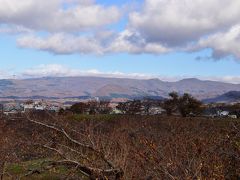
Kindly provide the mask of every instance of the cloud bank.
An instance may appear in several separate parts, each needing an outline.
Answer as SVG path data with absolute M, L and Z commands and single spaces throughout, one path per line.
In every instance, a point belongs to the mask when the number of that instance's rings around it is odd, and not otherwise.
M 120 13 L 118 8 L 113 6 L 109 7 L 105 7 L 101 5 L 95 3 L 91 0 L 52 0 L 48 1 L 44 0 L 43 1 L 35 0 L 0 0 L 0 23 L 9 25 L 13 24 L 38 31 L 55 32 L 78 32 L 83 30 L 87 30 L 117 22 L 120 17 Z
M 240 52 L 238 47 L 240 46 L 240 1 L 234 0 L 151 0 L 146 0 L 141 4 L 141 8 L 128 8 L 132 10 L 125 15 L 125 9 L 119 6 L 102 5 L 93 0 L 53 0 L 49 1 L 27 0 L 0 0 L 0 33 L 22 33 L 17 38 L 17 43 L 19 47 L 36 49 L 56 54 L 71 54 L 73 53 L 86 54 L 129 53 L 136 54 L 146 53 L 151 54 L 159 54 L 180 51 L 186 52 L 199 51 L 207 48 L 212 49 L 212 58 L 219 59 L 230 56 L 240 60 Z M 123 19 L 126 23 L 123 29 L 117 28 Z M 45 33 L 44 37 L 41 32 Z
M 30 78 L 53 77 L 76 77 L 85 76 L 98 77 L 119 78 L 142 79 L 158 79 L 163 81 L 174 82 L 184 79 L 191 78 L 196 78 L 202 80 L 206 80 L 223 82 L 236 84 L 240 84 L 240 76 L 190 76 L 192 77 L 181 75 L 183 76 L 181 76 L 158 75 L 139 73 L 126 73 L 118 71 L 105 72 L 96 69 L 92 69 L 84 70 L 71 68 L 60 64 L 43 64 L 38 66 L 27 69 L 17 73 L 10 73 L 10 71 L 4 71 L 0 69 L 0 79 L 23 79 Z
M 86 76 L 91 76 L 119 78 L 125 78 L 144 79 L 149 79 L 154 77 L 155 76 L 139 73 L 125 73 L 117 71 L 111 72 L 104 72 L 94 69 L 86 70 L 74 69 L 58 64 L 52 64 L 44 65 L 45 64 L 25 70 L 18 75 L 19 78 L 28 78 L 47 77 L 67 77 Z

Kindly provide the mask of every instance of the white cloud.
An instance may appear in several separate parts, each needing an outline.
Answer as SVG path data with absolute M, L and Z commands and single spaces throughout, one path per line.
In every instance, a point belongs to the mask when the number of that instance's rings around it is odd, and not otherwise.
M 221 76 L 223 77 L 217 76 L 219 77 L 215 76 L 216 77 L 212 76 L 214 77 L 206 77 L 202 79 L 207 80 L 218 81 L 223 82 L 236 84 L 240 84 L 240 76 Z
M 57 64 L 49 64 L 45 65 L 39 65 L 39 66 L 28 69 L 23 72 L 22 72 L 16 77 L 23 78 L 45 77 L 64 77 L 85 76 L 93 76 L 102 77 L 123 78 L 144 79 L 148 79 L 157 78 L 163 81 L 175 82 L 183 79 L 190 78 L 196 78 L 202 80 L 206 80 L 224 82 L 229 83 L 240 84 L 240 76 L 179 76 L 159 75 L 155 75 L 140 73 L 125 73 L 117 71 L 105 72 L 100 71 L 96 69 L 84 70 L 77 69 L 73 69 L 63 65 Z M 5 75 L 6 77 L 10 77 L 10 75 L 6 76 L 6 73 Z M 0 70 L 0 74 L 1 76 L 1 72 Z
M 70 68 L 66 66 L 59 64 L 41 64 L 43 65 L 36 66 L 17 73 L 12 70 L 7 71 L 1 70 L 0 71 L 0 79 L 11 79 L 15 78 L 20 79 L 29 78 L 52 77 L 70 77 L 87 76 L 100 77 L 119 78 L 142 79 L 159 79 L 163 81 L 174 82 L 184 79 L 191 78 L 196 78 L 202 80 L 207 80 L 214 81 L 223 82 L 227 83 L 240 84 L 240 76 L 185 76 L 184 75 L 180 76 L 158 75 L 139 73 L 126 73 L 118 71 L 110 71 L 106 72 L 100 71 L 96 69 L 91 69 L 85 70 Z
M 54 34 L 49 36 L 45 38 L 39 37 L 32 35 L 30 35 L 24 36 L 18 39 L 17 42 L 20 47 L 30 48 L 47 51 L 57 54 L 69 54 L 73 53 L 88 54 L 92 53 L 97 54 L 102 54 L 102 48 L 98 41 L 92 37 L 82 36 L 78 37 L 66 34 L 60 33 L 56 34 Z
M 225 32 L 223 32 L 217 33 L 205 38 L 202 38 L 199 42 L 196 48 L 199 49 L 205 48 L 209 48 L 213 49 L 213 55 L 212 53 L 213 58 L 218 59 L 227 56 L 231 56 L 232 54 L 235 58 L 240 59 L 240 25 L 238 25 L 231 28 L 231 29 Z
M 44 0 L 38 1 L 40 0 L 0 0 L 0 24 L 12 25 L 12 24 L 30 29 L 33 29 L 37 31 L 58 32 L 76 32 L 110 24 L 118 21 L 120 17 L 120 13 L 118 8 L 113 6 L 107 7 L 97 4 L 91 0 L 52 0 L 48 1 Z
M 0 0 L 0 33 L 25 33 L 17 37 L 17 44 L 23 48 L 30 48 L 45 51 L 56 54 L 70 54 L 74 53 L 83 54 L 89 54 L 126 53 L 139 54 L 143 53 L 156 54 L 169 53 L 179 51 L 188 52 L 194 50 L 201 50 L 207 48 L 211 48 L 213 52 L 212 58 L 219 59 L 228 56 L 232 56 L 240 60 L 240 52 L 239 48 L 240 42 L 240 0 L 145 0 L 141 8 L 133 4 L 126 4 L 120 7 L 114 6 L 105 6 L 98 3 L 94 0 L 52 0 L 48 1 L 30 0 Z M 119 22 L 120 18 L 127 16 L 127 12 L 129 17 L 126 27 L 119 32 L 119 27 L 109 25 Z M 45 36 L 39 35 L 41 31 L 45 32 Z
M 40 65 L 36 67 L 31 68 L 24 71 L 22 74 L 23 77 L 37 77 L 54 76 L 77 76 L 79 73 L 79 71 L 71 69 L 61 65 L 57 64 L 50 64 L 48 65 Z
M 117 35 L 117 37 L 112 42 L 108 48 L 108 50 L 106 51 L 113 52 L 125 52 L 138 54 L 141 53 L 150 53 L 155 54 L 166 53 L 170 51 L 171 50 L 167 48 L 160 44 L 156 43 L 148 43 L 139 33 L 129 30 L 125 30 Z
M 32 30 L 21 26 L 16 26 L 12 25 L 10 26 L 0 26 L 0 33 L 13 34 L 28 34 L 33 32 Z
M 58 64 L 49 64 L 47 65 L 39 65 L 39 66 L 28 69 L 21 73 L 20 73 L 18 77 L 21 78 L 25 78 L 44 77 L 57 77 L 86 76 L 91 76 L 108 77 L 127 78 L 144 79 L 148 79 L 153 77 L 155 76 L 139 73 L 125 73 L 117 71 L 109 72 L 102 72 L 98 70 L 94 69 L 86 70 L 74 69 Z
M 154 53 L 152 54 L 166 53 L 171 50 L 159 44 L 155 43 L 148 43 L 140 36 L 128 30 L 121 33 L 117 34 L 112 32 L 104 31 L 106 32 L 100 32 L 94 35 L 73 35 L 62 33 L 52 34 L 46 37 L 39 37 L 35 35 L 26 35 L 21 37 L 17 39 L 17 43 L 19 47 L 36 49 L 50 52 L 56 54 L 70 54 L 74 53 L 85 54 L 95 54 L 99 55 L 107 53 L 120 53 L 125 52 L 137 54 L 142 53 Z
M 0 80 L 3 79 L 12 79 L 18 77 L 13 73 L 12 69 L 8 69 L 6 70 L 0 69 Z
M 195 41 L 202 37 L 218 31 L 224 30 L 239 22 L 240 16 L 240 1 L 236 0 L 180 0 L 145 0 L 145 3 L 141 12 L 133 12 L 130 14 L 130 18 L 129 22 L 131 27 L 139 31 L 148 41 L 153 42 L 159 42 L 166 45 L 171 46 L 181 46 L 185 44 L 190 42 Z

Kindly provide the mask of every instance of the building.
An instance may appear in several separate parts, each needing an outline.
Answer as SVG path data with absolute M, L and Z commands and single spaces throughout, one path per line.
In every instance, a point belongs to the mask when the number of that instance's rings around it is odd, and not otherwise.
M 4 113 L 3 106 L 3 105 L 4 104 L 0 104 L 0 116 L 1 118 Z
M 24 109 L 24 112 L 30 111 L 34 109 L 34 104 L 24 104 L 22 105 Z
M 218 111 L 218 116 L 223 117 L 225 117 L 229 115 L 229 111 Z
M 3 107 L 3 114 L 7 115 L 12 114 L 22 113 L 24 110 L 23 106 L 19 103 L 6 103 L 8 104 L 4 104 Z
M 162 114 L 166 112 L 163 108 L 159 107 L 152 107 L 150 108 L 148 113 L 150 114 L 148 115 L 157 115 Z

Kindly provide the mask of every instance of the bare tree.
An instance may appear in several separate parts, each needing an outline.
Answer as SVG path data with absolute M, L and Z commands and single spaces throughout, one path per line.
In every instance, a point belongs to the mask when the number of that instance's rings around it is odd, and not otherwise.
M 71 106 L 70 111 L 74 112 L 72 113 L 83 114 L 87 112 L 89 108 L 88 104 L 83 102 L 78 102 L 80 103 L 77 103 Z
M 30 122 L 47 129 L 56 133 L 65 140 L 59 142 L 55 139 L 51 141 L 47 140 L 45 144 L 37 143 L 37 144 L 47 149 L 52 151 L 59 156 L 59 160 L 55 161 L 51 161 L 47 162 L 47 166 L 57 166 L 62 165 L 73 168 L 75 172 L 76 171 L 80 172 L 84 175 L 91 179 L 110 177 L 116 179 L 121 179 L 124 173 L 122 169 L 116 166 L 111 160 L 107 158 L 102 149 L 95 145 L 94 140 L 87 136 L 77 131 L 72 129 L 67 131 L 65 128 L 58 125 L 40 121 L 36 118 L 30 115 L 26 115 L 26 119 Z M 59 120 L 49 114 L 52 119 L 59 122 Z M 74 138 L 79 136 L 82 138 Z
M 185 117 L 191 114 L 195 115 L 199 115 L 203 111 L 202 104 L 202 103 L 190 95 L 186 93 L 181 97 L 179 99 L 178 108 L 182 116 Z
M 118 104 L 117 109 L 121 110 L 121 111 L 125 113 L 123 114 L 129 114 L 133 115 L 136 114 L 140 114 L 142 111 L 142 102 L 139 100 L 134 100 L 132 101 L 122 102 Z
M 40 166 L 24 170 L 21 174 L 14 174 L 6 168 L 2 168 L 0 172 L 0 176 L 6 179 L 21 179 L 38 177 L 37 173 L 44 174 L 57 170 L 59 166 L 67 168 L 67 173 L 59 174 L 61 178 L 70 179 L 113 179 L 238 179 L 240 175 L 240 153 L 239 149 L 240 129 L 240 125 L 238 121 L 221 121 L 213 119 L 212 120 L 202 117 L 190 117 L 184 118 L 180 117 L 144 116 L 122 115 L 107 121 L 103 119 L 75 121 L 68 117 L 54 115 L 44 112 L 34 112 L 33 114 L 29 114 L 19 122 L 13 121 L 13 119 L 0 121 L 0 162 L 6 162 L 8 168 L 13 163 L 23 164 L 34 159 L 41 159 Z
M 167 114 L 168 115 L 172 115 L 172 113 L 177 111 L 178 107 L 179 97 L 177 93 L 178 92 L 171 92 L 170 94 L 169 92 L 170 99 L 165 100 L 163 104 L 163 109 L 165 109 Z
M 173 112 L 178 112 L 184 117 L 191 115 L 191 114 L 196 115 L 201 114 L 201 113 L 203 110 L 202 103 L 189 94 L 185 93 L 184 95 L 180 96 L 175 92 L 173 92 L 169 94 L 170 97 L 171 98 L 164 101 L 163 107 L 166 111 L 168 115 L 172 115 Z

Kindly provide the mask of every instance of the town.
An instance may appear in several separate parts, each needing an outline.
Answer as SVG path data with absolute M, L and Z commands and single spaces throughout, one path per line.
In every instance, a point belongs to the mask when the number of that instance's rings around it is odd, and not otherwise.
M 5 115 L 9 115 L 23 113 L 30 111 L 50 111 L 57 112 L 62 108 L 64 108 L 64 105 L 60 103 L 55 102 L 49 102 L 44 100 L 32 101 L 34 100 L 29 100 L 25 102 L 9 102 L 0 104 L 1 112 Z
M 240 118 L 240 103 L 223 104 L 225 103 L 215 103 L 205 104 L 199 101 L 190 95 L 189 94 L 185 94 L 181 96 L 174 92 L 169 94 L 169 98 L 163 100 L 159 100 L 147 98 L 144 98 L 140 100 L 127 100 L 119 102 L 107 100 L 100 99 L 99 97 L 95 97 L 83 100 L 66 101 L 62 100 L 57 101 L 53 101 L 41 99 L 37 100 L 15 101 L 11 101 L 0 103 L 0 111 L 2 115 L 8 116 L 17 115 L 30 112 L 44 111 L 61 114 L 119 114 L 142 115 L 165 115 L 184 116 L 182 117 L 191 116 L 206 117 L 213 118 L 226 117 L 234 119 Z

